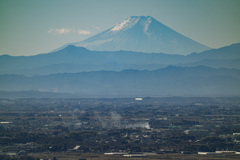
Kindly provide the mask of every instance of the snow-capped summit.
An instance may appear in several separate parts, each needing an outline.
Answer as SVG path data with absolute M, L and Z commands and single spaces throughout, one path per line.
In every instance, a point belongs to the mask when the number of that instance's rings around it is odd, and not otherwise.
M 210 48 L 199 43 L 191 39 L 180 34 L 166 26 L 150 16 L 131 16 L 114 26 L 100 33 L 81 42 L 73 43 L 73 45 L 84 47 L 91 50 L 106 51 L 116 51 L 120 50 L 135 51 L 150 53 L 157 53 L 178 54 L 185 55 L 189 54 L 193 52 L 199 52 L 210 49 Z
M 141 18 L 142 17 L 131 16 L 133 17 L 130 17 L 118 24 L 113 27 L 112 27 L 110 31 L 114 31 L 125 30 L 135 25 Z

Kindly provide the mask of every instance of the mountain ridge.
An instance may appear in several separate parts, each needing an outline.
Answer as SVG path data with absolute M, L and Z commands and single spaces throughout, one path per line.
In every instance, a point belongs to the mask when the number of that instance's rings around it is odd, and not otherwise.
M 31 90 L 49 92 L 66 93 L 86 95 L 91 97 L 96 95 L 104 98 L 107 89 L 109 94 L 116 97 L 124 95 L 129 96 L 183 96 L 181 95 L 190 96 L 240 96 L 240 86 L 238 85 L 240 82 L 240 70 L 234 69 L 226 69 L 222 68 L 218 69 L 204 66 L 190 67 L 181 67 L 172 66 L 152 71 L 126 70 L 117 72 L 115 71 L 99 71 L 91 72 L 69 73 L 62 73 L 40 76 L 35 76 L 29 77 L 21 75 L 0 75 L 0 91 L 14 91 Z
M 34 56 L 8 56 L 6 55 L 0 56 L 0 74 L 16 74 L 33 75 L 38 74 L 42 75 L 47 74 L 68 72 L 72 73 L 84 71 L 92 71 L 107 70 L 120 71 L 126 69 L 150 70 L 154 70 L 159 68 L 163 68 L 169 65 L 182 66 L 189 66 L 204 65 L 218 68 L 221 67 L 232 68 L 236 68 L 240 69 L 240 65 L 238 65 L 240 60 L 240 56 L 239 52 L 240 48 L 240 43 L 217 49 L 212 50 L 199 53 L 195 53 L 187 56 L 177 55 L 173 55 L 158 53 L 148 53 L 128 51 L 91 51 L 85 48 L 73 46 L 71 45 L 59 51 L 54 52 L 45 54 L 41 54 Z

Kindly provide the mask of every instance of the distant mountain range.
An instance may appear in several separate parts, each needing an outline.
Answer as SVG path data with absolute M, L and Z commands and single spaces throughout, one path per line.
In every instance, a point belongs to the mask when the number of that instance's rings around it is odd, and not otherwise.
M 58 95 L 70 97 L 69 93 L 78 95 L 81 97 L 123 97 L 146 96 L 158 97 L 159 96 L 240 96 L 240 72 L 239 68 L 240 56 L 240 43 L 217 49 L 196 53 L 186 56 L 162 54 L 151 54 L 138 52 L 122 51 L 111 52 L 91 51 L 84 48 L 71 45 L 57 52 L 32 56 L 23 56 L 15 57 L 6 55 L 0 56 L 0 70 L 2 74 L 0 77 L 0 91 L 8 91 L 0 93 L 9 95 L 22 93 L 29 96 L 33 93 L 40 96 L 44 93 L 53 97 Z M 31 91 L 30 93 L 25 91 Z
M 117 51 L 121 50 L 130 51 L 150 53 L 156 53 L 175 54 L 186 55 L 195 52 L 200 52 L 211 49 L 210 48 L 195 41 L 187 37 L 180 34 L 166 26 L 150 16 L 133 16 L 124 20 L 118 24 L 98 34 L 83 41 L 70 44 L 72 45 L 84 47 L 90 50 L 105 51 Z
M 20 56 L 16 57 L 6 55 L 0 56 L 0 96 L 5 97 L 43 97 L 47 95 L 50 97 L 114 97 L 133 97 L 140 96 L 144 97 L 148 96 L 152 97 L 173 96 L 202 96 L 206 97 L 213 96 L 240 96 L 240 72 L 239 68 L 240 54 L 240 44 L 233 44 L 233 45 L 217 49 L 192 54 L 187 56 L 163 54 L 158 53 L 152 54 L 139 52 L 121 51 L 110 51 L 106 52 L 100 51 L 91 51 L 84 48 L 71 45 L 63 49 L 56 52 L 31 56 Z
M 85 72 L 77 73 L 65 73 L 42 76 L 36 76 L 28 77 L 20 75 L 0 75 L 0 91 L 14 91 L 33 90 L 42 92 L 73 93 L 86 97 L 124 97 L 147 96 L 155 97 L 162 96 L 240 96 L 240 71 L 235 69 L 216 69 L 202 66 L 196 67 L 172 67 L 174 66 L 152 71 L 148 71 L 126 70 L 118 72 L 112 71 Z
M 122 51 L 110 51 L 106 52 L 100 51 L 91 51 L 84 48 L 71 45 L 61 50 L 52 53 L 36 55 L 37 56 L 12 56 L 6 55 L 0 56 L 0 74 L 18 74 L 31 76 L 34 75 L 43 75 L 59 73 L 74 73 L 86 71 L 86 72 L 95 71 L 99 71 L 103 70 L 108 71 L 119 71 L 127 69 L 144 70 L 154 70 L 166 67 L 170 65 L 186 67 L 192 67 L 202 65 L 217 68 L 223 67 L 228 68 L 233 68 L 240 69 L 240 42 L 223 48 L 215 49 L 210 50 L 199 53 L 194 53 L 187 56 L 156 53 L 149 54 L 140 52 Z
M 154 97 L 169 96 L 214 96 L 240 96 L 240 43 L 235 44 L 217 49 L 211 49 L 192 40 L 178 33 L 157 21 L 153 18 L 148 16 L 135 17 L 134 16 L 127 19 L 115 26 L 86 40 L 66 46 L 54 52 L 32 56 L 14 56 L 4 55 L 0 56 L 0 97 L 27 97 L 42 97 L 46 96 L 53 97 L 90 97 L 134 97 L 139 96 L 144 97 L 149 96 Z

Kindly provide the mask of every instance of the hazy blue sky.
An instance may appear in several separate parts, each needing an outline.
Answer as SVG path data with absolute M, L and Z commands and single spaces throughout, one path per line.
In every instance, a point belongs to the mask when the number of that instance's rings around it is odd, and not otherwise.
M 178 32 L 188 37 L 212 48 L 217 48 L 231 44 L 240 42 L 240 0 L 0 0 L 0 54 L 21 55 L 32 55 L 42 53 L 46 53 L 55 49 L 67 43 L 76 42 L 83 40 L 97 33 L 107 29 L 120 22 L 130 16 L 134 16 L 149 15 Z

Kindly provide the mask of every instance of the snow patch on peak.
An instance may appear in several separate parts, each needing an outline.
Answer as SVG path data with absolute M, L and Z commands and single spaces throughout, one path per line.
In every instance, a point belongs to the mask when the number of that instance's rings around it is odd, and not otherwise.
M 141 18 L 137 17 L 129 17 L 129 18 L 123 21 L 112 28 L 111 31 L 118 31 L 124 28 L 130 28 L 136 24 L 139 20 Z
M 150 16 L 149 18 L 148 16 L 147 21 L 145 21 L 144 30 L 145 33 L 149 36 L 147 32 L 150 24 L 151 24 L 152 20 Z
M 130 20 L 130 18 L 127 19 L 123 21 L 122 22 L 111 29 L 113 31 L 117 31 L 123 29 L 121 28 L 125 28 L 124 27 Z

